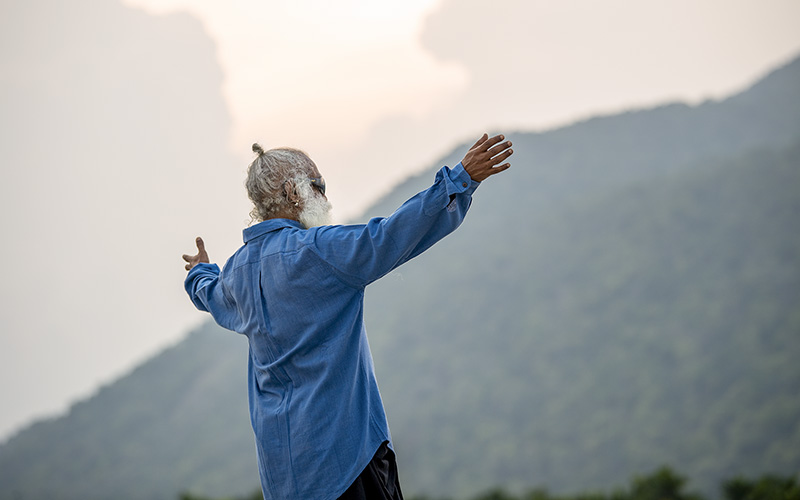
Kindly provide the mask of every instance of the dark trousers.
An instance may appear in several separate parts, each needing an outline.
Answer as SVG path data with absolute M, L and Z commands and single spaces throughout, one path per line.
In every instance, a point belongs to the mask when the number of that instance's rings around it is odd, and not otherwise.
M 354 482 L 338 500 L 403 500 L 402 494 L 399 483 L 395 456 L 393 452 L 388 446 L 388 442 L 383 442 L 370 462 Z

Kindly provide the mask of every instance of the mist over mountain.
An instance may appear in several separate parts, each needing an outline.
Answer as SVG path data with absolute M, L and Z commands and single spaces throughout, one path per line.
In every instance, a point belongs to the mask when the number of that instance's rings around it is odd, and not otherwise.
M 550 132 L 508 134 L 516 146 L 512 170 L 481 185 L 463 227 L 427 252 L 367 289 L 366 318 L 375 365 L 396 447 L 404 492 L 464 496 L 498 484 L 512 489 L 538 485 L 565 492 L 608 488 L 625 483 L 630 476 L 668 463 L 689 477 L 691 486 L 713 495 L 720 480 L 736 474 L 796 473 L 800 454 L 800 278 L 800 60 L 795 60 L 744 92 L 723 101 L 691 106 L 677 104 L 592 119 Z M 246 341 L 209 323 L 176 345 L 74 407 L 64 417 L 35 423 L 0 446 L 0 498 L 174 498 L 182 489 L 213 496 L 244 494 L 259 485 L 246 399 Z M 415 192 L 428 186 L 441 163 L 456 164 L 469 145 L 461 145 L 422 175 L 407 180 L 364 215 L 387 215 Z

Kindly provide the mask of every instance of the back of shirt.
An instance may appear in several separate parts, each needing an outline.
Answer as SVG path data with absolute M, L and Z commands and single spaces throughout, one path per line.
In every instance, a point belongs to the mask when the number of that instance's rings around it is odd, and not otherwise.
M 432 187 L 409 200 L 390 217 L 372 219 L 366 225 L 328 226 L 305 229 L 295 220 L 271 219 L 244 230 L 245 245 L 232 256 L 221 273 L 215 265 L 199 264 L 187 276 L 186 288 L 198 308 L 209 311 L 220 325 L 246 335 L 250 344 L 249 375 L 251 421 L 256 437 L 262 486 L 266 498 L 335 499 L 358 477 L 382 442 L 391 438 L 377 384 L 363 321 L 363 302 L 365 286 L 429 247 L 459 226 L 470 204 L 472 191 L 478 186 L 460 166 L 440 170 Z

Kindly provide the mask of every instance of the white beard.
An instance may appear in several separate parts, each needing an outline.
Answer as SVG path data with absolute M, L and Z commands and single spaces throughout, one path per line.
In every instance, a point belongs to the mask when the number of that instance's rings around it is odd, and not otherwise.
M 327 199 L 311 191 L 310 186 L 308 190 L 302 188 L 304 201 L 304 208 L 298 216 L 299 221 L 305 228 L 309 228 L 331 224 L 332 220 L 332 205 Z

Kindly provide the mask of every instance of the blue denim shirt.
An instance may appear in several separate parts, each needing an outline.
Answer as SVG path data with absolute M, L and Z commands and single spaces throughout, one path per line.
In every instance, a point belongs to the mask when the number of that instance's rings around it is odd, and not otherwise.
M 334 499 L 340 496 L 365 468 L 382 442 L 391 440 L 363 322 L 364 287 L 420 253 L 457 228 L 471 205 L 471 195 L 478 185 L 459 164 L 451 170 L 444 166 L 436 175 L 434 185 L 405 202 L 391 217 L 371 219 L 367 224 L 317 227 L 305 230 L 296 220 L 269 219 L 244 230 L 244 244 L 227 262 L 221 272 L 216 264 L 199 264 L 190 271 L 184 285 L 197 309 L 209 312 L 222 327 L 244 334 L 249 340 L 249 409 L 255 436 L 262 487 L 265 499 Z

